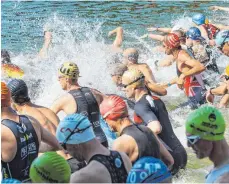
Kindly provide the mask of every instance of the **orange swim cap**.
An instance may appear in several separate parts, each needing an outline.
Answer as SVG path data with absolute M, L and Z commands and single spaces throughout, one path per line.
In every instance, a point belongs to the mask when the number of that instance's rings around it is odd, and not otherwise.
M 7 86 L 4 82 L 1 82 L 1 106 L 6 106 L 9 101 L 10 101 L 10 92 Z

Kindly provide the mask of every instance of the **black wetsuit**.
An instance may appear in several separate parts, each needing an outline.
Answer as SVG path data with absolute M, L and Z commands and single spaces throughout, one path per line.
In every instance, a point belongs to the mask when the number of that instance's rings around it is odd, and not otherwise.
M 160 139 L 164 142 L 165 146 L 174 158 L 174 162 L 175 162 L 173 166 L 172 173 L 173 175 L 177 173 L 180 168 L 184 168 L 186 166 L 187 160 L 187 155 L 186 151 L 173 131 L 173 130 L 165 105 L 162 100 L 156 97 L 153 97 L 148 95 L 144 95 L 135 105 L 135 116 L 134 118 L 136 123 L 143 123 L 146 125 L 151 122 L 154 121 L 159 121 L 162 127 L 162 131 L 158 135 Z
M 74 90 L 69 91 L 69 94 L 71 94 L 75 100 L 77 107 L 77 112 L 75 113 L 79 113 L 84 115 L 87 116 L 91 123 L 93 127 L 93 129 L 97 139 L 106 147 L 108 147 L 108 144 L 106 136 L 102 129 L 100 125 L 100 112 L 98 104 L 95 98 L 90 89 L 91 88 L 83 87 L 82 88 Z
M 147 127 L 143 125 L 131 125 L 123 129 L 120 135 L 128 135 L 132 137 L 135 140 L 138 147 L 138 157 L 136 160 L 142 157 L 147 156 L 151 156 L 156 158 L 160 158 L 160 151 L 158 143 L 154 135 L 151 130 Z M 132 162 L 132 166 L 134 163 L 135 162 Z
M 128 174 L 125 167 L 124 162 L 120 154 L 116 151 L 110 151 L 110 155 L 108 156 L 99 154 L 95 155 L 89 160 L 88 164 L 92 161 L 96 161 L 104 165 L 107 169 L 110 174 L 112 184 L 113 183 L 126 183 L 126 181 Z M 101 172 L 100 174 L 102 174 Z
M 29 170 L 32 163 L 35 158 L 37 158 L 39 149 L 39 144 L 38 140 L 37 135 L 31 123 L 27 117 L 25 116 L 19 116 L 19 123 L 17 123 L 11 120 L 5 119 L 2 120 L 1 123 L 10 129 L 13 133 L 16 139 L 17 143 L 17 152 L 13 160 L 7 163 L 3 161 L 1 161 L 2 167 L 2 179 L 13 178 L 24 182 L 28 182 L 30 180 L 29 175 Z

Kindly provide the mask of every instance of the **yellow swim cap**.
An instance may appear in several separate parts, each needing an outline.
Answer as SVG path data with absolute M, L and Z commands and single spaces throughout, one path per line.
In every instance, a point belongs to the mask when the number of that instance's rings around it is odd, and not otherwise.
M 226 75 L 229 76 L 229 65 L 228 65 L 225 70 Z
M 205 24 L 209 24 L 209 19 L 206 18 L 205 20 Z
M 134 87 L 138 87 L 143 85 L 145 80 L 144 81 L 144 76 L 142 72 L 136 69 L 131 69 L 129 70 L 128 70 L 123 74 L 122 79 L 122 83 L 124 86 L 125 87 L 132 85 L 130 86 Z
M 69 78 L 72 79 L 78 79 L 79 75 L 79 70 L 78 66 L 75 63 L 71 62 L 66 62 L 62 64 L 59 70 L 59 74 Z

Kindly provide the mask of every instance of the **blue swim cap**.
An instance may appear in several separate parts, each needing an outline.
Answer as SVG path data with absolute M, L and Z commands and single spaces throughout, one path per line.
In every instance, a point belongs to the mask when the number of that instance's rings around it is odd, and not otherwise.
M 215 39 L 215 42 L 217 46 L 222 46 L 223 44 L 224 43 L 229 41 L 229 30 L 225 30 L 218 32 Z
M 57 128 L 56 134 L 57 140 L 60 142 L 58 143 L 63 143 L 68 138 L 67 142 L 65 143 L 70 144 L 78 144 L 82 143 L 87 142 L 95 138 L 95 135 L 91 124 L 88 118 L 85 116 L 81 114 L 71 114 L 73 115 L 68 115 L 61 121 L 60 122 Z M 72 134 L 70 137 L 68 136 L 71 134 Z
M 204 40 L 204 39 L 201 35 L 201 33 L 199 29 L 195 27 L 191 27 L 187 32 L 186 35 L 193 40 Z
M 205 20 L 206 18 L 204 14 L 199 13 L 194 15 L 193 14 L 192 20 L 195 24 L 200 25 L 205 24 Z
M 0 182 L 3 183 L 21 183 L 21 181 L 11 178 L 7 178 L 9 179 L 4 179 Z
M 160 159 L 157 159 L 153 157 L 143 157 L 136 161 L 129 173 L 127 179 L 127 183 L 156 183 L 164 181 L 164 180 L 169 178 L 172 176 L 167 167 Z

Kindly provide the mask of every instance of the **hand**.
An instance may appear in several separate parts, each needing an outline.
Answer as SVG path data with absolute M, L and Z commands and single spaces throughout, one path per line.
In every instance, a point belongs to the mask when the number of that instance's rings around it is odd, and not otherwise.
M 179 78 L 178 78 L 176 82 L 179 88 L 182 89 L 183 89 L 184 79 L 185 77 L 182 73 Z
M 156 27 L 150 27 L 152 28 L 147 28 L 148 31 L 157 31 L 159 29 Z
M 110 37 L 115 33 L 113 31 L 109 31 L 108 36 L 109 37 Z
M 144 34 L 144 35 L 139 38 L 142 39 L 149 37 L 148 36 L 148 34 Z
M 209 9 L 212 10 L 219 10 L 218 6 L 210 6 Z
M 214 95 L 212 94 L 211 93 L 209 89 L 206 93 L 206 101 L 211 104 L 213 104 L 214 100 Z
M 50 43 L 52 38 L 52 33 L 48 31 L 45 31 L 44 35 L 44 39 L 47 44 L 47 42 Z

